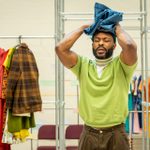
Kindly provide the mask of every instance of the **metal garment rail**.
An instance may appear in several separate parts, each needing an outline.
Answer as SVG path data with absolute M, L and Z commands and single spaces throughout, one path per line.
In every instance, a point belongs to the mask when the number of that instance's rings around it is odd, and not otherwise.
M 94 13 L 92 12 L 61 12 L 60 14 L 64 16 L 65 15 L 94 15 Z M 124 12 L 124 15 L 143 15 L 147 13 L 144 11 L 142 12 Z
M 55 67 L 56 65 L 55 74 L 55 86 L 56 96 L 55 98 L 57 102 L 58 100 L 58 104 L 56 108 L 56 126 L 58 127 L 59 124 L 59 130 L 57 127 L 56 134 L 56 149 L 59 150 L 65 150 L 65 143 L 64 126 L 64 111 L 65 107 L 64 96 L 64 68 L 62 64 L 60 62 L 57 56 L 55 54 Z M 64 11 L 64 0 L 55 0 L 55 34 L 56 36 L 55 45 L 62 39 L 64 34 L 61 33 L 64 33 L 64 23 L 60 20 L 62 20 L 62 16 L 58 13 Z M 58 130 L 59 132 L 59 134 L 58 136 Z M 59 138 L 57 137 L 59 136 Z M 59 140 L 59 144 L 58 142 Z
M 86 15 L 87 16 L 92 15 L 93 17 L 94 14 L 90 12 L 63 12 L 59 13 L 63 16 L 63 18 L 65 21 L 70 20 L 78 20 L 76 21 L 81 20 L 94 20 L 94 18 L 88 17 L 90 18 L 85 17 L 87 18 L 79 17 L 67 17 L 70 16 L 77 16 L 81 15 L 79 16 L 84 15 L 85 16 Z M 125 20 L 141 20 L 143 15 L 147 14 L 144 12 L 126 12 L 128 13 L 124 12 L 125 18 L 122 19 Z M 125 16 L 130 16 L 128 15 L 132 15 L 135 17 L 127 17 Z
M 75 18 L 71 17 L 73 18 L 69 17 L 65 17 L 63 18 L 66 22 L 68 20 L 72 21 L 70 20 L 78 20 L 76 21 L 81 20 L 95 20 L 92 18 L 77 18 L 73 17 Z M 143 18 L 139 17 L 132 17 L 128 18 L 124 18 L 123 20 L 141 20 Z
M 144 15 L 144 33 L 143 31 L 144 35 L 144 42 L 145 50 L 144 48 L 145 58 L 145 62 L 144 60 L 145 66 L 145 72 L 144 72 L 145 74 L 144 79 L 146 82 L 146 104 L 147 102 L 146 109 L 146 132 L 147 130 L 146 135 L 146 147 L 147 149 L 145 150 L 149 150 L 149 146 L 150 148 L 149 143 L 149 111 L 148 113 L 149 109 L 148 105 L 149 101 L 149 97 L 148 92 L 149 94 L 148 81 L 148 70 L 147 72 L 148 68 L 148 36 L 147 32 L 148 28 L 147 17 L 147 13 Z M 146 13 L 148 9 L 147 2 L 147 0 L 144 0 L 144 1 L 143 7 L 145 11 Z
M 18 36 L 0 36 L 0 39 L 20 39 L 18 38 L 25 39 L 42 39 L 45 38 L 43 39 L 51 38 L 55 38 L 55 36 L 28 36 L 20 35 Z
M 2 36 L 1 34 L 0 39 L 18 39 L 18 42 L 21 43 L 22 41 L 20 40 L 25 39 L 55 39 L 55 36 L 52 35 L 50 36 L 45 35 L 41 36 L 42 35 L 38 36 L 27 36 L 23 35 L 15 36 L 17 35 L 10 36 L 12 35 L 6 36 Z
M 0 39 L 18 39 L 18 42 L 21 43 L 22 41 L 20 40 L 25 39 L 55 39 L 55 36 L 51 35 L 51 36 L 46 35 L 40 36 L 42 35 L 38 36 L 27 36 L 23 35 L 15 36 L 17 35 L 10 36 L 12 35 L 6 36 L 4 36 L 0 35 Z

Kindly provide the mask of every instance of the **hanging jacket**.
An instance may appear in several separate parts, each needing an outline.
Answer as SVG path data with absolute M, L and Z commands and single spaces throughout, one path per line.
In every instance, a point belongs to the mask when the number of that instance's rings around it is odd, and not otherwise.
M 39 76 L 38 70 L 35 58 L 33 54 L 26 44 L 21 44 L 21 45 L 17 47 L 14 53 L 9 71 L 8 77 L 8 81 L 6 93 L 6 107 L 10 109 L 12 109 L 12 114 L 17 114 L 28 113 L 32 112 L 41 111 L 41 107 L 42 103 L 40 93 L 38 80 Z

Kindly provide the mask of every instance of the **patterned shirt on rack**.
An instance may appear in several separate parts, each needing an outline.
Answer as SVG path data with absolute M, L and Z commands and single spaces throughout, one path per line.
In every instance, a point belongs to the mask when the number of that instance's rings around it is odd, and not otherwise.
M 12 113 L 15 114 L 29 113 L 32 112 L 41 111 L 41 107 L 42 103 L 39 89 L 39 85 L 38 81 L 39 75 L 37 66 L 35 58 L 33 54 L 29 49 L 26 44 L 21 44 L 21 45 L 17 47 L 13 55 L 8 77 L 8 82 L 6 94 L 6 104 L 7 108 L 12 109 Z

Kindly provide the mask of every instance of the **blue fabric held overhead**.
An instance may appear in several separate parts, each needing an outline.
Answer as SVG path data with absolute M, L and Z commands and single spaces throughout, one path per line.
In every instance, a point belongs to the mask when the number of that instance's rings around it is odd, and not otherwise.
M 110 32 L 111 34 L 115 35 L 115 26 L 119 21 L 123 21 L 122 20 L 123 13 L 121 12 L 114 11 L 106 6 L 102 4 L 96 2 L 95 4 L 94 23 L 89 27 L 84 30 L 85 34 L 92 36 L 95 31 L 97 30 L 106 32 Z

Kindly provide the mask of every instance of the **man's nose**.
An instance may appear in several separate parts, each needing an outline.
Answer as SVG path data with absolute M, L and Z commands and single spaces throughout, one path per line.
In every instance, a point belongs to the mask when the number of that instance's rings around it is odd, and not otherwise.
M 99 43 L 100 46 L 104 44 L 103 40 L 100 40 Z

